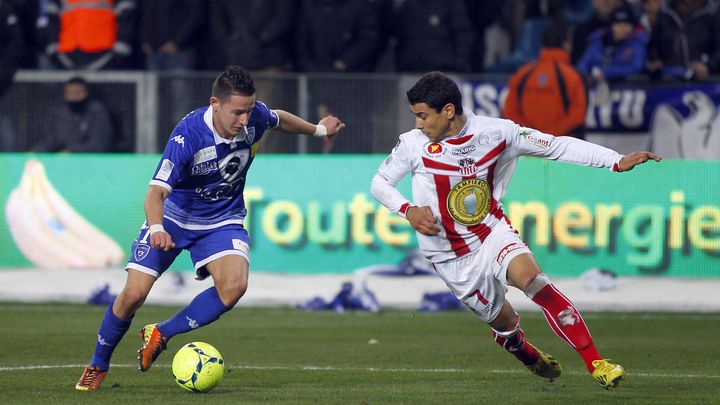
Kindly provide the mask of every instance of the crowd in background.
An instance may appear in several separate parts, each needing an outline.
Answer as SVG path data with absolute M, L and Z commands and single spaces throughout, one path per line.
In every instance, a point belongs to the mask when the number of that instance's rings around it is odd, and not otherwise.
M 495 73 L 510 76 L 510 95 L 503 116 L 557 135 L 583 136 L 588 86 L 595 86 L 599 103 L 608 82 L 637 78 L 699 80 L 720 74 L 720 13 L 717 0 L 0 0 L 0 98 L 13 84 L 12 78 L 17 69 L 82 70 L 147 70 L 167 72 L 219 71 L 232 64 L 244 65 L 253 72 L 385 72 L 420 73 L 435 70 L 465 74 L 474 73 Z M 75 139 L 79 144 L 38 144 L 29 148 L 38 151 L 91 151 L 90 129 L 113 127 L 112 114 L 100 114 L 84 80 L 77 76 L 65 85 L 65 101 L 54 116 L 67 124 L 68 139 Z M 0 150 L 28 149 L 17 145 L 18 136 L 0 110 Z M 562 98 L 547 93 L 547 75 L 541 72 L 557 72 L 550 84 Z M 181 118 L 187 109 L 181 102 L 175 105 L 183 110 L 173 114 Z M 128 150 L 127 145 L 101 151 Z M 184 89 L 172 87 L 169 91 L 180 94 Z M 547 112 L 553 102 L 554 114 Z
M 613 11 L 620 7 L 629 7 L 633 34 L 644 36 L 642 44 L 648 52 L 639 72 L 688 78 L 720 73 L 717 0 L 296 0 L 0 0 L 0 48 L 3 72 L 17 68 L 86 69 L 220 70 L 229 64 L 242 64 L 255 71 L 342 72 L 368 72 L 377 71 L 422 72 L 433 70 L 462 73 L 473 72 L 511 73 L 521 65 L 537 56 L 542 29 L 561 21 L 573 28 L 572 63 L 578 64 L 586 51 L 604 52 L 618 44 L 601 33 L 610 29 Z

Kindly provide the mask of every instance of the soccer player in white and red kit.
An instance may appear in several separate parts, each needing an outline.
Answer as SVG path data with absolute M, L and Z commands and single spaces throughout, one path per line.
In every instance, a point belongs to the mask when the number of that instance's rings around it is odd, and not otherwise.
M 426 257 L 431 260 L 438 274 L 457 298 L 492 328 L 494 340 L 528 367 L 533 374 L 550 379 L 560 377 L 562 367 L 554 357 L 540 351 L 526 340 L 518 315 L 505 297 L 508 285 L 518 288 L 540 307 L 554 332 L 568 343 L 580 354 L 592 376 L 608 389 L 616 386 L 625 377 L 623 368 L 604 359 L 596 349 L 586 325 L 578 311 L 541 270 L 527 246 L 511 226 L 500 201 L 507 188 L 520 156 L 534 156 L 623 172 L 649 160 L 661 161 L 661 157 L 650 152 L 637 152 L 624 156 L 604 147 L 569 137 L 557 137 L 520 126 L 509 120 L 484 117 L 463 111 L 460 91 L 452 80 L 440 72 L 432 72 L 423 76 L 406 94 L 415 118 L 416 128 L 401 135 L 391 154 L 382 164 L 372 182 L 372 193 L 381 204 L 408 220 L 417 232 L 419 246 Z M 408 173 L 412 174 L 412 201 L 405 198 L 394 186 Z

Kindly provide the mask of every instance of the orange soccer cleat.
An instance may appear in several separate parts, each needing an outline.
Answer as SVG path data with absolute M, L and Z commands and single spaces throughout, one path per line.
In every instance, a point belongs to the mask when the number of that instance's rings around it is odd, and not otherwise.
M 165 351 L 168 338 L 163 337 L 156 324 L 150 324 L 142 328 L 139 333 L 140 337 L 143 339 L 143 346 L 138 351 L 138 369 L 143 372 L 148 370 L 150 368 L 161 352 Z
M 95 366 L 87 366 L 84 370 L 82 375 L 77 383 L 75 387 L 77 390 L 84 391 L 97 391 L 101 384 L 107 374 L 107 371 L 101 371 L 99 367 Z

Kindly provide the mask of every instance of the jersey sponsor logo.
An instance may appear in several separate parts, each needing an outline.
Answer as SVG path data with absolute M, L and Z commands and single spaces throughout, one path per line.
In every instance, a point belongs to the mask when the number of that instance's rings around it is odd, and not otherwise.
M 209 174 L 218 170 L 217 162 L 205 162 L 192 167 L 191 172 L 191 176 L 198 176 L 205 175 Z
M 169 178 L 172 172 L 174 167 L 174 163 L 168 159 L 164 159 L 159 170 L 158 171 L 155 177 L 155 178 L 163 181 L 167 181 Z
M 507 245 L 501 250 L 496 259 L 496 260 L 498 264 L 502 264 L 502 263 L 507 255 L 511 252 L 518 249 L 525 247 L 526 246 L 520 243 L 513 243 Z
M 217 158 L 217 153 L 216 148 L 214 145 L 202 149 L 195 153 L 194 158 L 194 166 L 204 162 Z
M 480 224 L 487 214 L 490 206 L 490 194 L 489 187 L 486 181 L 482 179 L 465 179 L 454 186 L 450 191 L 446 201 L 448 212 L 455 222 L 465 226 L 472 226 Z
M 452 155 L 466 155 L 476 150 L 476 146 L 474 145 L 470 145 L 456 149 L 452 149 L 451 151 Z
M 471 158 L 465 158 L 458 160 L 459 169 L 459 173 L 463 176 L 468 176 L 474 174 L 478 170 L 475 159 Z
M 436 157 L 441 156 L 444 154 L 445 150 L 441 144 L 439 143 L 434 142 L 430 142 L 424 145 L 424 153 L 429 157 Z
M 546 135 L 542 135 L 536 131 L 523 127 L 519 135 L 526 140 L 531 143 L 538 147 L 543 149 L 547 149 L 551 145 L 552 141 L 551 137 Z
M 199 188 L 195 190 L 203 198 L 211 201 L 228 200 L 233 198 L 239 195 L 238 190 L 242 187 L 244 178 L 243 173 L 250 159 L 250 152 L 247 148 L 231 152 L 218 163 L 218 169 L 224 181 L 212 185 L 205 188 Z
M 245 252 L 247 251 L 247 246 L 242 240 L 238 239 L 232 239 L 232 241 L 233 249 L 238 250 Z
M 171 139 L 171 140 L 176 142 L 182 146 L 184 147 L 184 137 L 181 135 L 177 135 L 172 138 Z

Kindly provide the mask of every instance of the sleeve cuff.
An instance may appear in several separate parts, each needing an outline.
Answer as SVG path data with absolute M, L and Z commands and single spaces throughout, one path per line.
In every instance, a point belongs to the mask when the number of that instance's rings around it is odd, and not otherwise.
M 403 218 L 406 218 L 407 211 L 409 208 L 415 206 L 407 202 L 403 204 L 397 212 L 397 214 Z
M 623 172 L 619 165 L 620 161 L 624 156 L 625 155 L 620 155 L 620 156 L 616 162 L 615 162 L 611 168 L 611 171 L 614 172 L 619 172 L 617 173 Z

